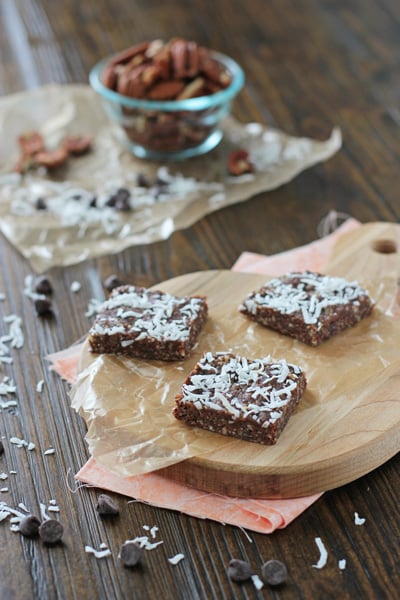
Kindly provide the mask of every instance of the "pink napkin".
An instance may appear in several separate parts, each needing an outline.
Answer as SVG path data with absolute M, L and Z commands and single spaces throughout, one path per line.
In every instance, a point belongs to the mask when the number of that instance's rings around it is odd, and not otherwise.
M 156 473 L 151 473 L 127 478 L 123 478 L 109 471 L 90 458 L 77 474 L 76 478 L 83 482 L 102 489 L 116 492 L 155 506 L 179 511 L 192 516 L 211 519 L 223 523 L 237 526 L 261 533 L 271 533 L 277 529 L 285 527 L 319 498 L 321 494 L 301 498 L 281 500 L 267 500 L 244 498 L 233 498 L 200 491 L 174 482 Z M 276 276 L 292 270 L 322 270 L 327 263 L 336 238 L 340 235 L 359 226 L 358 222 L 350 218 L 334 232 L 319 240 L 302 247 L 269 257 L 247 252 L 243 253 L 234 265 L 233 270 L 267 274 Z M 53 369 L 68 382 L 73 383 L 77 375 L 78 360 L 81 346 L 75 345 L 49 357 Z

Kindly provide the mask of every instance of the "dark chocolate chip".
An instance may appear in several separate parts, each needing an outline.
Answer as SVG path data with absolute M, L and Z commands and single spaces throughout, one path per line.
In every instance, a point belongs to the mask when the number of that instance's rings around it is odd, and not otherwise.
M 35 299 L 34 304 L 36 311 L 39 316 L 50 316 L 52 313 L 52 303 L 47 299 Z
M 119 514 L 119 509 L 117 505 L 113 499 L 109 496 L 105 494 L 99 495 L 96 507 L 97 512 L 102 516 L 114 516 Z
M 28 537 L 34 537 L 38 535 L 39 525 L 40 527 L 40 521 L 38 517 L 34 515 L 28 515 L 21 520 L 19 524 L 19 530 L 22 535 Z
M 125 188 L 122 187 L 117 190 L 117 196 L 120 200 L 125 199 L 129 199 L 131 195 L 130 191 L 126 188 Z
M 89 207 L 92 208 L 96 208 L 97 206 L 97 197 L 95 196 L 93 196 L 90 201 L 89 203 Z
M 47 208 L 47 204 L 43 198 L 40 197 L 36 199 L 35 204 L 35 208 L 38 210 L 46 210 Z
M 230 559 L 229 566 L 227 572 L 230 579 L 237 582 L 247 581 L 252 575 L 252 570 L 249 563 L 245 561 L 238 559 Z
M 112 194 L 114 195 L 109 196 L 105 203 L 105 206 L 112 207 L 114 207 L 117 199 L 117 195 L 116 194 Z
M 117 197 L 117 199 L 114 206 L 115 210 L 122 212 L 129 212 L 131 209 L 130 201 L 129 198 L 123 198 Z
M 104 286 L 107 291 L 111 292 L 114 288 L 115 288 L 125 284 L 124 283 L 117 275 L 113 274 L 109 276 L 104 280 Z
M 273 559 L 264 563 L 261 568 L 261 577 L 263 581 L 271 586 L 277 586 L 282 584 L 286 581 L 288 573 L 287 570 L 286 565 L 280 561 L 275 559 Z
M 37 293 L 44 294 L 51 294 L 53 291 L 52 285 L 49 279 L 48 278 L 43 276 L 36 279 L 35 284 L 35 290 Z
M 138 173 L 137 178 L 137 184 L 139 187 L 148 188 L 152 185 L 151 184 L 149 180 L 145 174 L 143 173 Z
M 54 519 L 49 519 L 42 522 L 38 530 L 39 536 L 45 543 L 50 544 L 54 544 L 60 541 L 62 537 L 64 530 L 63 525 L 58 521 Z
M 119 557 L 124 566 L 129 567 L 133 567 L 137 565 L 140 561 L 143 554 L 143 549 L 136 543 L 132 541 L 128 541 L 123 544 L 120 549 Z
M 0 454 L 1 456 L 4 452 L 4 446 L 2 441 L 0 439 Z

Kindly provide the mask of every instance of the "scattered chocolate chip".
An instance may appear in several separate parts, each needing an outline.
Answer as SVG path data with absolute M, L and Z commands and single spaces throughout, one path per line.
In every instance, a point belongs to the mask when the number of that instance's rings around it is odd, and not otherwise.
M 19 524 L 19 530 L 22 535 L 28 537 L 34 537 L 38 535 L 39 525 L 40 527 L 40 521 L 38 517 L 34 515 L 28 515 L 21 520 Z
M 280 561 L 275 559 L 273 559 L 264 563 L 261 568 L 261 577 L 264 582 L 272 586 L 277 586 L 283 584 L 286 580 L 288 575 L 286 565 Z
M 143 553 L 143 549 L 135 542 L 125 542 L 120 549 L 119 557 L 124 566 L 129 567 L 133 567 L 137 565 L 140 561 Z
M 130 191 L 126 188 L 122 188 L 124 187 L 117 189 L 117 197 L 120 199 L 129 199 L 131 195 Z
M 245 581 L 249 579 L 252 574 L 252 570 L 249 563 L 245 561 L 238 559 L 230 559 L 229 566 L 227 572 L 229 578 L 234 581 L 239 582 Z
M 54 544 L 60 541 L 62 537 L 64 530 L 63 525 L 58 521 L 54 519 L 50 519 L 42 522 L 39 527 L 38 532 L 40 537 L 45 543 L 50 544 Z
M 51 294 L 53 291 L 52 285 L 50 281 L 47 277 L 41 276 L 43 277 L 38 277 L 35 282 L 35 290 L 37 293 L 44 294 Z
M 149 180 L 145 174 L 143 173 L 138 173 L 137 178 L 137 184 L 139 187 L 148 188 L 152 185 L 151 184 Z
M 117 505 L 113 499 L 109 496 L 105 494 L 99 495 L 96 507 L 97 512 L 102 516 L 114 516 L 119 514 L 119 509 Z
M 35 202 L 35 206 L 36 210 L 46 210 L 47 208 L 47 204 L 43 198 L 39 197 L 40 198 L 37 198 Z
M 121 197 L 117 197 L 114 208 L 118 211 L 123 212 L 127 212 L 131 210 L 131 206 L 130 203 L 129 198 Z
M 117 275 L 113 274 L 109 276 L 104 280 L 104 286 L 106 290 L 110 292 L 117 287 L 124 285 L 125 281 L 124 283 Z
M 117 195 L 116 194 L 112 194 L 114 195 L 109 196 L 105 203 L 105 206 L 112 207 L 114 207 L 117 199 Z
M 47 299 L 36 299 L 34 302 L 35 309 L 38 316 L 49 316 L 54 313 L 52 313 L 52 303 Z
M 89 207 L 94 208 L 98 207 L 97 206 L 97 197 L 95 196 L 93 196 L 90 201 L 89 203 Z
M 2 441 L 0 441 L 0 454 L 1 456 L 4 452 L 4 446 Z

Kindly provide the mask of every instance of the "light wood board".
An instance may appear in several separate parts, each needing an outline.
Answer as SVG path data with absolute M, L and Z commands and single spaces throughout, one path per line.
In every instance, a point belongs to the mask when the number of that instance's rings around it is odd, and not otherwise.
M 366 225 L 342 237 L 335 247 L 326 273 L 357 280 L 369 290 L 376 303 L 372 316 L 314 349 L 259 325 L 239 313 L 238 306 L 247 293 L 257 288 L 270 278 L 266 275 L 258 275 L 228 271 L 209 271 L 187 274 L 159 284 L 154 287 L 177 295 L 206 294 L 211 314 L 194 354 L 178 368 L 172 364 L 156 365 L 170 387 L 169 398 L 160 409 L 154 382 L 147 375 L 142 363 L 137 367 L 136 379 L 129 378 L 128 403 L 141 385 L 141 394 L 149 405 L 155 400 L 157 417 L 170 421 L 174 398 L 183 380 L 201 354 L 206 351 L 230 350 L 251 358 L 270 355 L 274 358 L 283 358 L 302 367 L 306 373 L 308 381 L 307 391 L 275 446 L 263 446 L 200 430 L 196 443 L 196 455 L 159 470 L 165 476 L 198 489 L 232 496 L 270 498 L 286 498 L 303 496 L 331 489 L 352 481 L 379 466 L 400 450 L 400 297 L 399 293 L 400 261 L 400 225 L 376 223 Z M 99 371 L 98 401 L 114 404 L 116 380 L 126 382 L 122 359 L 107 358 L 104 378 Z M 125 432 L 129 445 L 131 433 L 123 412 L 122 428 L 115 432 L 118 443 Z M 172 426 L 185 434 L 190 428 L 172 418 Z M 119 411 L 114 410 L 113 427 Z M 161 446 L 153 453 L 165 451 Z M 102 456 L 93 455 L 101 462 Z M 114 453 L 110 462 L 113 469 Z
M 285 349 L 291 360 L 308 365 L 309 386 L 297 410 L 275 447 L 262 447 L 252 443 L 238 442 L 236 454 L 230 449 L 214 452 L 210 458 L 191 458 L 161 471 L 177 481 L 205 490 L 233 496 L 276 498 L 298 497 L 331 489 L 352 481 L 379 466 L 396 454 L 400 447 L 400 225 L 371 222 L 339 239 L 326 272 L 365 282 L 373 295 L 378 294 L 377 306 L 372 317 L 317 348 L 308 348 L 296 341 L 292 342 L 274 332 L 258 331 L 264 338 L 263 352 L 281 356 Z M 180 293 L 209 292 L 211 301 L 216 296 L 233 304 L 249 290 L 266 280 L 265 276 L 223 272 L 219 273 L 199 273 L 178 278 L 162 286 L 167 291 Z M 343 359 L 347 355 L 354 364 L 355 377 L 349 372 L 336 388 L 322 397 L 318 391 L 318 381 L 331 378 L 333 388 L 342 375 Z M 377 333 L 374 324 L 384 337 L 381 343 L 373 343 Z M 378 359 L 380 345 L 390 365 Z M 229 321 L 229 309 L 224 317 Z M 258 337 L 254 349 L 261 342 Z

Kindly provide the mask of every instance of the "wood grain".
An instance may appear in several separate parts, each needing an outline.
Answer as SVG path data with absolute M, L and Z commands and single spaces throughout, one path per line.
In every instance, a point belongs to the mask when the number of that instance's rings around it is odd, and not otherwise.
M 58 2 L 51 0 L 0 1 L 0 94 L 7 94 L 45 83 L 86 82 L 89 69 L 98 59 L 142 39 L 186 35 L 232 56 L 245 68 L 247 84 L 234 106 L 235 116 L 244 121 L 254 120 L 279 127 L 291 134 L 325 138 L 336 124 L 342 129 L 344 148 L 331 160 L 304 173 L 286 186 L 211 215 L 162 243 L 128 249 L 122 253 L 48 273 L 54 283 L 54 321 L 37 321 L 31 302 L 22 293 L 24 277 L 31 272 L 29 266 L 4 239 L 0 238 L 0 289 L 7 297 L 0 304 L 0 336 L 6 332 L 2 317 L 13 312 L 24 318 L 25 348 L 12 351 L 14 363 L 1 368 L 0 377 L 12 376 L 17 386 L 18 408 L 0 412 L 0 436 L 4 436 L 5 454 L 0 457 L 0 472 L 18 471 L 6 482 L 10 490 L 0 498 L 15 506 L 22 501 L 38 512 L 40 502 L 56 498 L 65 528 L 64 544 L 54 549 L 12 533 L 3 521 L 0 525 L 0 598 L 24 600 L 140 599 L 277 598 L 293 599 L 308 598 L 397 598 L 400 585 L 398 565 L 400 470 L 399 455 L 359 480 L 328 493 L 288 527 L 270 536 L 251 535 L 251 543 L 241 530 L 137 504 L 116 495 L 122 513 L 116 522 L 102 522 L 94 511 L 99 490 L 84 488 L 71 494 L 72 476 L 88 458 L 83 421 L 71 410 L 67 386 L 49 371 L 45 356 L 70 344 L 85 335 L 91 322 L 85 314 L 90 297 L 103 298 L 103 278 L 113 272 L 133 282 L 149 285 L 197 270 L 229 269 L 243 250 L 270 254 L 311 242 L 317 235 L 317 226 L 330 210 L 349 214 L 363 222 L 400 220 L 398 190 L 400 149 L 399 72 L 400 9 L 397 0 L 302 0 L 240 1 L 203 0 L 164 2 L 157 0 L 94 0 Z M 232 556 L 247 559 L 258 572 L 263 560 L 273 557 L 283 560 L 289 568 L 289 580 L 283 589 L 256 592 L 251 581 L 239 586 L 226 578 L 225 567 Z M 143 531 L 142 524 L 158 524 L 164 545 L 146 555 L 142 571 L 123 570 L 117 558 L 120 542 Z M 99 561 L 84 552 L 85 544 L 99 545 L 104 540 L 112 550 L 112 556 Z M 7 441 L 15 434 L 38 443 L 35 454 L 16 448 Z M 329 552 L 326 568 L 313 569 L 319 554 L 313 538 L 320 536 Z M 165 559 L 180 550 L 186 559 L 174 568 Z M 70 284 L 77 279 L 83 284 L 79 294 L 71 294 Z M 354 511 L 366 518 L 365 526 L 354 526 Z M 35 393 L 37 380 L 46 380 L 43 394 Z M 44 457 L 40 450 L 53 446 L 56 455 Z M 346 571 L 338 571 L 338 559 L 347 558 Z

